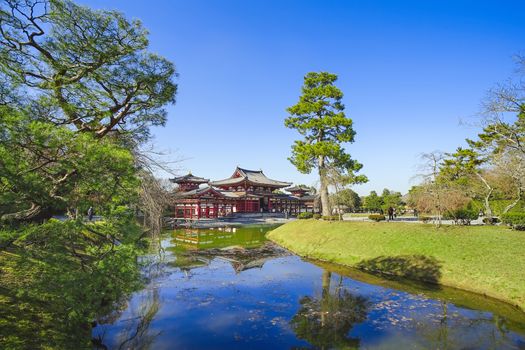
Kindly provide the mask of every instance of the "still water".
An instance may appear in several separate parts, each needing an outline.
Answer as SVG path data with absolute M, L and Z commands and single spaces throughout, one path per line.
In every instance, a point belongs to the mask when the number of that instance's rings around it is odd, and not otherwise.
M 354 270 L 306 261 L 265 241 L 265 233 L 272 227 L 244 227 L 209 230 L 177 230 L 166 235 L 162 241 L 162 252 L 145 256 L 145 274 L 149 281 L 144 289 L 134 294 L 127 303 L 103 320 L 93 331 L 93 337 L 100 348 L 121 349 L 525 349 L 525 316 L 506 304 L 457 290 L 384 280 Z

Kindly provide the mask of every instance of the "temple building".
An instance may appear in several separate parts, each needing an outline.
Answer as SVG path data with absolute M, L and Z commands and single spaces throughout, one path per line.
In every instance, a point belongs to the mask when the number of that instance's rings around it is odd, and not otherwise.
M 292 183 L 270 179 L 260 170 L 250 170 L 237 167 L 232 175 L 226 179 L 215 181 L 195 176 L 190 173 L 184 176 L 174 178 L 169 180 L 178 185 L 173 197 L 173 210 L 176 218 L 195 219 L 224 217 L 235 213 L 286 212 L 292 215 L 307 211 L 311 212 L 315 211 L 316 196 L 310 194 L 310 188 L 296 186 L 286 189 L 291 194 L 285 194 L 281 190 L 290 186 Z

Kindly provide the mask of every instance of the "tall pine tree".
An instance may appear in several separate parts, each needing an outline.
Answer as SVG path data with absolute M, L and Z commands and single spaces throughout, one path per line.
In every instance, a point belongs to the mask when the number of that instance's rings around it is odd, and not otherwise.
M 351 183 L 362 183 L 367 181 L 365 175 L 355 175 L 363 166 L 356 161 L 345 151 L 343 144 L 354 142 L 355 133 L 352 120 L 346 117 L 344 111 L 344 106 L 341 101 L 344 95 L 334 84 L 337 79 L 337 75 L 325 72 L 310 72 L 305 77 L 299 102 L 287 109 L 290 115 L 285 120 L 286 127 L 296 129 L 304 138 L 295 142 L 292 147 L 292 155 L 289 159 L 301 173 L 311 173 L 316 167 L 320 178 L 320 195 L 323 215 L 331 215 L 328 191 L 329 182 L 328 175 L 330 170 L 335 170 L 349 177 Z

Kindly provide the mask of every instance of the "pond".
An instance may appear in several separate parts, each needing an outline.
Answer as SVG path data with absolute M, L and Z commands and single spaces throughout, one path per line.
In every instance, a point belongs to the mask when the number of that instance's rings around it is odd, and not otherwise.
M 265 234 L 272 227 L 245 227 L 207 230 L 175 230 L 162 239 L 162 253 L 145 256 L 146 266 L 144 272 L 149 281 L 144 289 L 135 293 L 126 304 L 98 324 L 93 330 L 93 338 L 99 348 L 120 349 L 387 349 L 525 349 L 525 315 L 509 305 L 477 295 L 452 289 L 386 280 L 346 268 L 306 261 L 266 241 Z

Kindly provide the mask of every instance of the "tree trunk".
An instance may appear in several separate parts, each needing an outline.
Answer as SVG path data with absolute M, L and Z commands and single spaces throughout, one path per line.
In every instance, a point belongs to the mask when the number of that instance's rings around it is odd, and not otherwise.
M 503 211 L 503 214 L 507 213 L 509 211 L 515 206 L 518 204 L 521 199 L 522 189 L 520 188 L 518 188 L 518 195 L 516 200 L 508 205 L 508 207 L 507 205 Z
M 322 280 L 322 286 L 321 307 L 321 326 L 324 327 L 326 323 L 326 316 L 328 312 L 327 308 L 327 304 L 329 296 L 330 291 L 331 273 L 330 271 L 324 270 L 323 269 Z
M 30 221 L 37 218 L 42 212 L 42 208 L 41 206 L 36 204 L 37 203 L 32 203 L 30 208 L 14 213 L 5 214 L 0 216 L 0 221 L 13 221 L 17 222 L 26 221 Z
M 320 156 L 319 159 L 319 165 L 320 187 L 320 193 L 322 212 L 322 216 L 330 216 L 331 214 L 328 191 L 328 184 L 324 157 Z
M 337 183 L 334 183 L 335 193 L 337 212 L 340 221 L 342 220 L 341 207 L 340 195 L 340 191 L 339 186 Z
M 490 206 L 490 202 L 489 200 L 492 194 L 493 190 L 493 189 L 485 179 L 478 173 L 477 175 L 484 184 L 486 187 L 488 191 L 484 199 L 485 212 L 485 216 L 489 218 L 490 220 L 493 216 L 493 214 Z

